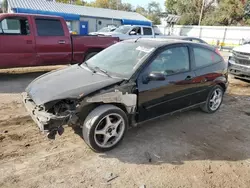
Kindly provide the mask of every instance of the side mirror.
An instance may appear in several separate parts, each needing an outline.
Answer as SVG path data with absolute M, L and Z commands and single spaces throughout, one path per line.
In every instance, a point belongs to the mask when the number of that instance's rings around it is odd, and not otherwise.
M 136 35 L 136 32 L 134 31 L 132 31 L 128 34 L 131 35 Z
M 164 81 L 165 79 L 165 75 L 163 73 L 157 72 L 152 72 L 144 79 L 143 83 L 146 84 L 150 82 L 151 81 Z

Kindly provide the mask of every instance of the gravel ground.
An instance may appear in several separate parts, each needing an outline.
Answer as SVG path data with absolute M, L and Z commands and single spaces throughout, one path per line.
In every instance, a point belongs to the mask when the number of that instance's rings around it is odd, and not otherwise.
M 43 73 L 44 68 L 38 69 L 38 71 L 32 72 L 22 69 L 16 72 L 0 72 L 0 79 L 0 187 L 23 187 L 28 188 L 67 187 L 142 187 L 182 187 L 250 187 L 250 107 L 250 83 L 230 78 L 230 85 L 220 110 L 214 114 L 206 114 L 198 110 L 194 110 L 160 119 L 130 130 L 121 145 L 112 151 L 100 154 L 95 153 L 90 150 L 79 135 L 79 132 L 68 127 L 63 135 L 52 141 L 47 139 L 45 135 L 41 134 L 35 124 L 28 115 L 23 106 L 20 94 L 31 80 Z M 108 181 L 110 175 L 117 178 Z

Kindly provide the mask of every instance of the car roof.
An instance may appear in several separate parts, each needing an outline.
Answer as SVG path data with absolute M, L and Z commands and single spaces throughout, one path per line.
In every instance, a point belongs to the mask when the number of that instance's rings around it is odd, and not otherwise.
M 139 38 L 137 39 L 132 39 L 122 41 L 125 43 L 127 42 L 132 43 L 136 41 L 136 42 L 141 44 L 147 46 L 154 48 L 158 48 L 173 44 L 190 44 L 194 46 L 201 46 L 207 48 L 211 50 L 214 50 L 214 47 L 211 46 L 206 44 L 200 43 L 196 43 L 189 41 L 185 41 L 180 39 L 172 38 L 166 39 L 168 38 Z
M 182 39 L 180 40 L 187 39 L 196 39 L 202 41 L 204 41 L 205 43 L 205 41 L 197 37 L 185 36 L 177 36 L 171 35 L 173 36 L 169 35 L 171 36 L 165 36 L 165 38 L 176 39 Z

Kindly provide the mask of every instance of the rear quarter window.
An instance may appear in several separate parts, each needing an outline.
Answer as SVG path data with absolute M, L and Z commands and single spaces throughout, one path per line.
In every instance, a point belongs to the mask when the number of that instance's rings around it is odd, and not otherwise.
M 144 27 L 143 30 L 143 34 L 146 35 L 152 35 L 153 33 L 152 34 L 152 30 L 153 29 Z
M 37 29 L 38 36 L 64 36 L 64 31 L 60 20 L 54 19 L 42 19 L 38 18 L 35 20 Z
M 200 67 L 208 66 L 222 61 L 222 59 L 219 55 L 212 51 L 204 48 L 194 47 L 193 50 L 194 50 L 195 64 L 197 68 Z

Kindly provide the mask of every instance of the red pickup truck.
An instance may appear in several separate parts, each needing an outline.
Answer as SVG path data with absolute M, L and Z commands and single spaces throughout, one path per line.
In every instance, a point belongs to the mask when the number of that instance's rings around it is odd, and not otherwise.
M 70 35 L 66 22 L 62 17 L 40 15 L 18 14 L 0 14 L 0 68 L 8 68 L 34 66 L 53 65 L 59 64 L 80 63 L 94 55 L 109 46 L 119 41 L 119 38 L 109 37 L 83 36 Z

